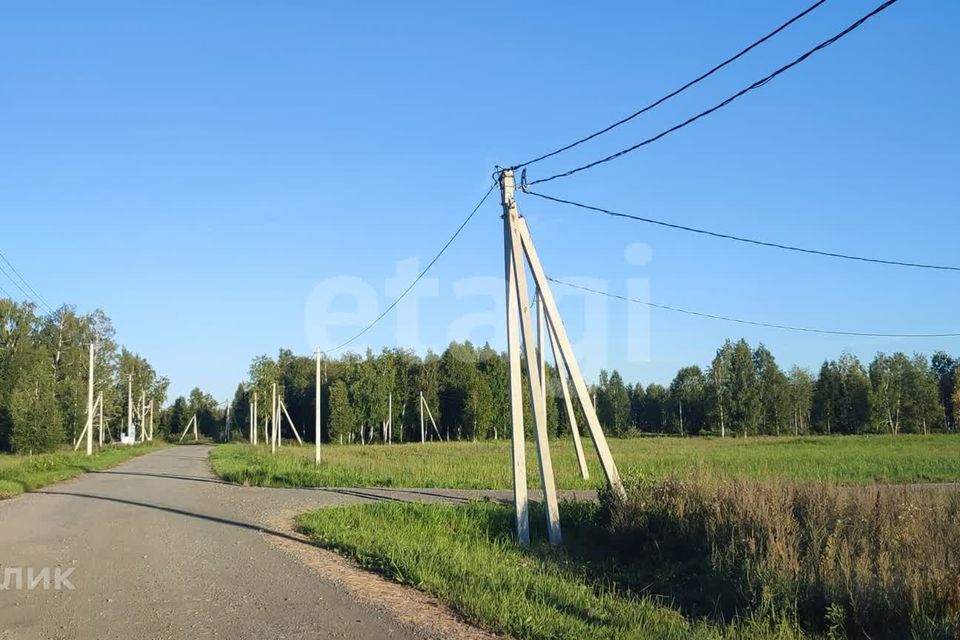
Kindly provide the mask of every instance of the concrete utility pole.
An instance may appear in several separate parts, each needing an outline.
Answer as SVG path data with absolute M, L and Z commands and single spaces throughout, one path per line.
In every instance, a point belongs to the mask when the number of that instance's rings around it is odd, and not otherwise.
M 553 545 L 561 542 L 559 514 L 546 418 L 544 348 L 548 333 L 555 339 L 557 367 L 560 374 L 568 370 L 578 400 L 584 412 L 593 442 L 606 478 L 612 490 L 619 495 L 625 495 L 618 473 L 567 335 L 547 278 L 544 272 L 525 221 L 519 214 L 514 196 L 514 173 L 505 169 L 500 175 L 504 228 L 505 270 L 507 301 L 507 327 L 510 379 L 512 438 L 514 469 L 514 496 L 517 536 L 521 544 L 529 544 L 528 506 L 526 492 L 522 403 L 521 356 L 526 359 L 529 382 L 530 402 L 533 412 L 539 468 L 547 519 L 548 538 Z M 531 273 L 539 311 L 544 317 L 537 322 L 542 326 L 536 336 L 531 318 L 527 279 L 527 267 Z M 521 334 L 524 348 L 521 353 L 520 342 Z
M 92 436 L 93 426 L 94 400 L 94 365 L 95 345 L 92 341 L 89 346 L 88 385 L 87 416 L 88 427 L 86 437 L 86 455 L 90 456 L 93 452 L 93 440 Z
M 392 443 L 392 437 L 393 433 L 392 428 L 392 391 L 388 398 L 388 420 L 387 425 L 388 443 Z
M 252 445 L 258 445 L 258 396 L 257 391 L 253 391 L 253 396 L 251 416 L 253 429 L 252 438 Z
M 315 384 L 316 389 L 315 394 L 315 464 L 320 466 L 321 460 L 321 381 L 321 352 L 318 347 L 315 354 L 316 359 Z
M 271 437 L 271 452 L 275 454 L 278 438 L 278 414 L 277 391 L 277 387 L 276 383 L 272 383 L 272 420 L 271 424 L 272 428 Z
M 555 337 L 552 332 L 548 330 L 549 340 L 553 356 L 556 366 L 567 413 L 569 417 L 578 463 L 581 472 L 581 476 L 585 479 L 589 479 L 589 471 L 585 459 L 579 431 L 567 381 L 567 377 L 568 373 L 562 365 L 562 361 L 559 355 L 559 350 L 557 346 Z
M 127 433 L 129 438 L 132 432 L 133 416 L 132 381 L 132 374 L 128 374 L 128 403 L 127 401 L 128 409 L 128 419 L 127 423 L 128 429 Z
M 97 404 L 99 405 L 99 421 L 98 419 L 99 427 L 99 446 L 102 447 L 104 443 L 104 432 L 103 409 L 103 401 L 102 392 L 100 392 L 98 396 Z M 112 441 L 112 435 L 111 438 Z
M 420 399 L 420 403 L 419 407 L 420 411 L 421 435 L 421 443 L 425 443 L 425 429 L 424 414 L 423 405 L 424 401 L 422 392 L 421 390 L 419 395 Z
M 520 339 L 518 323 L 519 307 L 517 297 L 517 282 L 513 246 L 513 222 L 518 213 L 514 195 L 514 171 L 506 170 L 501 175 L 500 180 L 504 227 L 506 296 L 507 300 L 507 333 L 510 379 L 510 393 L 515 523 L 518 540 L 521 545 L 529 545 L 530 539 L 524 437 L 520 351 Z
M 141 394 L 139 418 L 141 433 L 141 441 L 149 440 L 149 436 L 146 424 L 146 411 L 145 390 L 141 388 Z
M 230 432 L 229 416 L 230 406 L 229 399 L 225 404 L 225 427 L 224 431 L 225 435 L 225 440 L 229 443 L 231 433 Z
M 535 297 L 536 303 L 537 333 L 537 345 L 540 375 L 541 399 L 544 416 L 547 417 L 546 362 L 546 337 L 545 316 L 543 308 L 543 304 L 539 288 L 537 288 Z

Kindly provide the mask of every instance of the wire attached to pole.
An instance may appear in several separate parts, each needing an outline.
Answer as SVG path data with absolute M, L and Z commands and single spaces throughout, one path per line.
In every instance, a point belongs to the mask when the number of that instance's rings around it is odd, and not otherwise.
M 899 0 L 888 0 L 834 36 L 822 42 L 793 61 L 785 65 L 712 107 L 693 116 L 682 122 L 636 144 L 608 156 L 573 169 L 533 181 L 528 184 L 533 185 L 571 176 L 575 174 L 614 160 L 661 139 L 666 136 L 687 126 L 727 106 L 744 95 L 765 85 L 780 75 L 803 62 L 815 53 L 830 46 L 858 28 L 871 18 L 893 5 Z
M 602 135 L 622 125 L 627 123 L 687 90 L 745 55 L 755 48 L 772 38 L 822 5 L 827 0 L 818 0 L 818 1 L 737 53 L 711 68 L 711 69 L 673 91 L 663 96 L 626 117 L 602 129 L 548 153 L 509 167 L 514 170 L 525 167 L 557 155 Z
M 887 259 L 874 258 L 807 248 L 753 239 L 664 221 L 611 210 L 551 196 L 532 191 L 526 190 L 525 193 L 546 200 L 586 210 L 611 216 L 708 236 L 750 244 L 790 251 L 853 261 L 930 270 L 953 271 L 960 271 L 960 266 L 927 264 Z
M 439 251 L 404 291 L 375 319 L 356 334 L 344 342 L 330 349 L 320 351 L 325 354 L 329 354 L 338 351 L 347 346 L 365 334 L 391 311 L 413 288 L 426 274 L 445 252 L 466 226 L 498 185 L 496 180 L 486 193 L 442 247 Z
M 595 294 L 627 302 L 639 304 L 654 308 L 698 317 L 754 326 L 799 332 L 856 337 L 897 338 L 949 338 L 960 337 L 960 332 L 954 333 L 880 333 L 811 328 L 756 321 L 696 311 L 660 304 L 607 292 L 547 276 L 548 280 L 557 284 Z

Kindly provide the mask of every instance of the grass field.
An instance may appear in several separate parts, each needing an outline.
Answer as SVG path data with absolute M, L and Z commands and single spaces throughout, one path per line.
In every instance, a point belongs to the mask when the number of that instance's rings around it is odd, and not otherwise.
M 960 635 L 960 534 L 955 525 L 960 515 L 960 495 L 954 492 L 882 485 L 867 489 L 842 487 L 820 482 L 794 483 L 774 480 L 720 479 L 702 475 L 685 479 L 628 483 L 626 501 L 604 493 L 599 503 L 561 503 L 564 543 L 560 548 L 546 545 L 542 509 L 532 507 L 533 546 L 525 550 L 514 544 L 512 507 L 481 501 L 459 506 L 389 503 L 324 508 L 300 516 L 297 526 L 321 545 L 332 548 L 397 581 L 431 593 L 475 623 L 511 637 L 535 640 L 564 638 L 699 639 L 872 638 L 876 640 L 953 640 Z
M 0 499 L 6 499 L 50 484 L 77 476 L 85 472 L 99 470 L 115 466 L 129 459 L 168 446 L 160 443 L 153 443 L 126 447 L 107 448 L 88 457 L 82 452 L 66 451 L 28 456 L 22 455 L 4 454 L 0 455 Z
M 463 507 L 390 503 L 323 509 L 300 516 L 297 526 L 324 546 L 331 547 L 394 579 L 434 595 L 480 626 L 512 637 L 531 640 L 574 638 L 581 640 L 623 638 L 657 640 L 689 640 L 739 638 L 788 640 L 806 638 L 791 622 L 773 622 L 768 619 L 741 620 L 728 626 L 687 619 L 677 610 L 652 598 L 641 598 L 591 579 L 585 566 L 569 548 L 550 548 L 542 543 L 524 551 L 513 544 L 510 513 L 507 508 L 489 503 L 475 502 Z M 565 506 L 562 524 L 572 533 L 582 514 Z M 542 539 L 542 511 L 535 507 L 531 513 L 535 538 Z
M 610 439 L 610 446 L 623 477 L 663 478 L 673 474 L 698 471 L 721 477 L 778 478 L 797 480 L 826 480 L 840 484 L 949 482 L 960 481 L 960 434 L 927 435 L 728 439 L 706 438 L 654 438 Z M 510 488 L 512 482 L 509 441 L 356 446 L 323 446 L 323 464 L 317 468 L 313 463 L 313 446 L 285 446 L 274 456 L 267 447 L 233 444 L 216 447 L 210 458 L 215 472 L 226 481 L 258 486 L 293 487 L 309 486 L 458 488 L 477 489 Z M 580 479 L 571 440 L 564 439 L 551 441 L 557 483 L 560 488 L 593 488 L 601 484 L 602 477 L 593 449 L 586 450 L 591 480 Z M 527 444 L 528 485 L 539 486 L 534 446 Z

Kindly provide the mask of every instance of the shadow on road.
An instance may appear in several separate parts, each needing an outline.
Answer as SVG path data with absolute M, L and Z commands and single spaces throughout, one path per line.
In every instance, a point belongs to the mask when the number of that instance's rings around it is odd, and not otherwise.
M 204 520 L 211 522 L 264 533 L 280 538 L 308 545 L 315 546 L 309 540 L 280 531 L 256 524 L 208 514 L 198 513 L 174 507 L 164 506 L 126 499 L 83 493 L 39 490 L 33 493 L 37 494 L 72 497 L 111 502 L 161 511 L 186 517 Z
M 90 473 L 101 475 L 114 475 L 135 476 L 150 477 L 164 479 L 169 479 L 219 484 L 228 485 L 239 486 L 239 485 L 214 478 L 194 476 L 186 476 L 170 474 L 150 473 L 106 470 L 108 471 L 94 471 Z

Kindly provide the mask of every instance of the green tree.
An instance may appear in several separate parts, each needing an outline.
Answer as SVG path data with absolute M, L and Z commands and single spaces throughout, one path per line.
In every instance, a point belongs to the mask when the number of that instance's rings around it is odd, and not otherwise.
M 960 376 L 955 376 L 953 389 L 951 395 L 951 405 L 954 417 L 960 416 Z
M 718 349 L 712 362 L 708 374 L 709 385 L 708 390 L 708 396 L 710 403 L 710 410 L 711 422 L 719 427 L 721 437 L 726 435 L 727 424 L 730 417 L 732 408 L 731 403 L 733 393 L 732 362 L 734 346 L 730 340 L 726 340 L 722 346 Z
M 754 352 L 754 361 L 757 377 L 761 409 L 760 432 L 767 434 L 775 433 L 779 435 L 788 415 L 787 400 L 787 379 L 777 363 L 773 355 L 762 343 Z
M 670 427 L 670 431 L 685 435 L 697 435 L 706 427 L 706 395 L 707 381 L 700 367 L 694 365 L 681 368 L 671 383 L 668 391 L 669 417 L 667 423 Z
M 812 375 L 806 370 L 794 365 L 788 373 L 786 387 L 786 405 L 789 418 L 795 434 L 808 433 L 810 429 L 811 417 L 814 389 L 814 381 Z
M 10 398 L 10 414 L 12 421 L 12 431 L 11 440 L 13 451 L 20 453 L 36 453 L 54 451 L 63 441 L 62 420 L 54 395 L 55 380 L 54 371 L 48 365 L 45 351 L 37 350 L 29 367 L 21 372 Z
M 598 414 L 602 416 L 601 421 L 612 435 L 625 435 L 631 426 L 631 403 L 629 393 L 619 372 L 615 369 L 606 380 L 606 384 L 601 386 L 601 390 L 598 396 Z M 605 372 L 601 372 L 601 381 L 605 378 Z
M 814 385 L 812 397 L 812 424 L 816 432 L 829 434 L 833 432 L 839 419 L 839 407 L 842 394 L 842 383 L 839 368 L 835 361 L 824 361 Z
M 953 411 L 952 394 L 958 375 L 958 369 L 960 369 L 960 360 L 954 358 L 942 351 L 936 351 L 931 358 L 931 366 L 936 377 L 940 402 L 944 410 L 944 429 L 957 429 L 957 414 Z
M 760 394 L 755 365 L 753 359 L 753 353 L 746 341 L 741 339 L 734 345 L 730 360 L 730 381 L 729 386 L 730 396 L 728 400 L 730 408 L 730 418 L 731 424 L 740 429 L 744 436 L 757 433 L 758 427 L 761 419 L 762 409 Z
M 668 396 L 667 389 L 661 385 L 654 383 L 648 385 L 644 394 L 643 409 L 643 422 L 646 431 L 661 433 L 665 431 L 666 427 L 666 420 Z
M 332 441 L 347 442 L 355 424 L 355 416 L 349 400 L 349 396 L 345 382 L 341 380 L 336 380 L 330 385 L 329 396 L 329 434 Z

